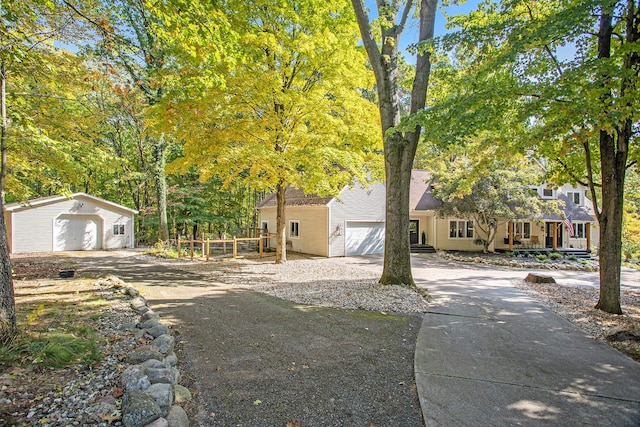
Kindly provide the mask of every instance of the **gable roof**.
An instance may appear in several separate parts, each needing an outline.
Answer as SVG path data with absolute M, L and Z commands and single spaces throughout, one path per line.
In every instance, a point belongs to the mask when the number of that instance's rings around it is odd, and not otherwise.
M 327 197 L 322 197 L 315 195 L 306 195 L 302 189 L 287 187 L 285 193 L 285 203 L 289 206 L 326 206 L 335 197 L 331 196 Z M 270 193 L 258 204 L 257 209 L 269 207 L 277 207 L 276 193 Z
M 85 198 L 101 204 L 107 205 L 115 209 L 122 210 L 135 214 L 139 213 L 137 210 L 94 196 L 82 192 L 72 193 L 72 196 L 51 196 L 32 199 L 26 202 L 17 202 L 6 204 L 4 207 L 5 211 L 9 211 L 9 212 L 29 209 L 40 206 L 56 203 L 63 201 L 81 198 Z
M 571 221 L 576 221 L 595 222 L 596 220 L 591 216 L 586 207 L 578 205 L 571 199 L 564 194 L 558 194 L 557 199 L 565 203 L 564 214 L 567 218 L 571 217 Z M 543 217 L 544 220 L 557 221 L 561 221 L 565 219 L 558 214 L 552 213 L 550 214 L 545 214 Z
M 432 193 L 431 179 L 431 175 L 428 171 L 420 170 L 413 170 L 411 175 L 410 194 L 410 210 L 421 211 L 436 210 L 443 206 L 443 202 L 435 198 Z
M 413 170 L 411 175 L 410 194 L 410 210 L 436 210 L 442 206 L 442 202 L 433 197 L 431 183 L 431 176 L 429 172 L 422 170 Z M 286 206 L 325 206 L 336 197 L 323 197 L 305 194 L 302 189 L 287 187 L 285 194 Z M 257 205 L 257 209 L 277 206 L 276 193 L 270 193 Z

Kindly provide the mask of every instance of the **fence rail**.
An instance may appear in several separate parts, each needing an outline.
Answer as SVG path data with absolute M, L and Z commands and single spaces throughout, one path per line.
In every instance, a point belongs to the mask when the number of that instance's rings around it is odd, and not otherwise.
M 249 250 L 252 246 L 258 250 L 260 258 L 264 253 L 265 243 L 268 239 L 275 238 L 276 234 L 262 234 L 258 237 L 237 237 L 235 236 L 231 239 L 205 239 L 203 234 L 201 239 L 183 239 L 178 236 L 177 245 L 178 259 L 181 255 L 181 249 L 183 245 L 188 245 L 190 259 L 194 259 L 196 244 L 199 244 L 202 250 L 202 257 L 209 261 L 211 253 L 211 249 L 212 245 L 219 245 L 223 254 L 226 254 L 228 245 L 230 245 L 232 250 L 232 256 L 234 259 L 238 257 L 238 249 L 239 245 L 245 244 Z M 266 247 L 269 247 L 268 242 Z

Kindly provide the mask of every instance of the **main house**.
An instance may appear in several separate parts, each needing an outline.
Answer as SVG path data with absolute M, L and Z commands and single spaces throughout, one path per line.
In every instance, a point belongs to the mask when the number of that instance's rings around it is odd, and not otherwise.
M 357 183 L 346 187 L 335 197 L 320 197 L 306 194 L 299 189 L 287 188 L 285 213 L 286 235 L 288 249 L 298 252 L 330 257 L 384 253 L 385 207 L 386 188 L 382 182 L 365 187 Z M 591 250 L 596 247 L 598 234 L 593 232 L 596 224 L 591 203 L 585 196 L 584 188 L 576 188 L 566 185 L 556 189 L 544 185 L 535 189 L 543 200 L 559 200 L 564 202 L 563 212 L 545 215 L 541 218 L 526 218 L 516 221 L 500 221 L 496 237 L 489 249 L 495 251 L 523 248 L 558 249 L 569 248 Z M 440 217 L 437 212 L 443 204 L 432 195 L 431 175 L 426 171 L 413 170 L 411 178 L 409 239 L 412 247 L 431 246 L 437 250 L 477 251 L 483 249 L 476 242 L 480 232 L 473 221 L 464 218 Z M 261 229 L 272 233 L 276 231 L 276 195 L 271 193 L 258 206 Z
M 10 253 L 67 251 L 105 249 L 115 249 L 133 247 L 135 242 L 134 229 L 134 216 L 138 211 L 85 193 L 75 193 L 70 196 L 56 196 L 34 199 L 24 203 L 10 203 L 5 205 L 4 216 Z

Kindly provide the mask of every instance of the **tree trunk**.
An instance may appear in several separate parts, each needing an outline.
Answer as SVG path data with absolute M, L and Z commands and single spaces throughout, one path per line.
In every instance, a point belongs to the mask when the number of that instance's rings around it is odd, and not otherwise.
M 6 142 L 8 125 L 6 113 L 6 72 L 5 61 L 3 60 L 0 65 L 0 100 L 1 120 L 0 147 L 1 151 L 0 180 L 0 344 L 5 344 L 13 340 L 17 332 L 14 291 L 7 236 L 4 215 L 4 190 L 6 171 L 6 156 L 7 146 Z
M 414 286 L 411 268 L 409 233 L 409 192 L 413 160 L 415 153 L 415 149 L 411 150 L 413 146 L 398 133 L 386 139 L 384 150 L 385 155 L 386 189 L 386 217 L 384 267 L 380 282 L 381 284 Z
M 154 141 L 154 177 L 156 190 L 158 214 L 158 239 L 161 241 L 168 241 L 169 237 L 167 214 L 166 176 L 165 174 L 166 158 L 166 145 L 163 138 L 161 137 Z
M 600 135 L 602 182 L 602 198 L 601 213 L 599 218 L 600 234 L 599 262 L 600 268 L 600 286 L 599 301 L 595 307 L 609 313 L 622 314 L 620 296 L 621 264 L 622 250 L 621 246 L 623 211 L 624 183 L 625 176 L 626 156 L 616 152 L 614 137 L 605 131 L 601 131 Z
M 276 221 L 276 264 L 282 263 L 287 261 L 286 236 L 285 211 L 285 205 L 286 201 L 285 197 L 286 191 L 286 185 L 281 180 L 276 189 L 277 216 Z

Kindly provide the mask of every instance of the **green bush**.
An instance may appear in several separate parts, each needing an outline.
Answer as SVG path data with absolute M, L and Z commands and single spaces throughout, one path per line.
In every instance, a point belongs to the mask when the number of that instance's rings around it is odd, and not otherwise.
M 541 263 L 545 263 L 549 262 L 549 258 L 546 255 L 542 254 L 537 254 L 539 255 L 535 255 L 536 260 Z
M 567 256 L 567 259 L 571 261 L 577 261 L 577 259 L 578 259 L 576 255 L 572 254 L 571 254 Z
M 564 255 L 560 252 L 552 252 L 549 254 L 549 258 L 552 260 L 558 260 L 564 257 Z

